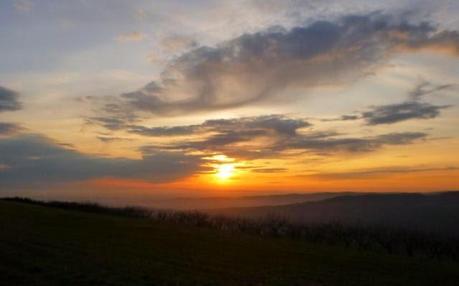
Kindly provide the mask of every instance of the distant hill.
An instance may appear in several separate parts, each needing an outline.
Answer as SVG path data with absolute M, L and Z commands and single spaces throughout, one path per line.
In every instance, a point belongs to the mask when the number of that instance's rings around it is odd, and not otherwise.
M 423 194 L 415 193 L 346 195 L 330 198 L 319 201 L 298 203 L 280 206 L 268 206 L 245 208 L 232 208 L 207 211 L 211 213 L 233 216 L 253 217 L 278 216 L 284 217 L 294 222 L 305 223 L 319 223 L 338 222 L 346 224 L 373 225 L 383 225 L 446 234 L 459 235 L 459 192 L 446 192 L 442 193 Z

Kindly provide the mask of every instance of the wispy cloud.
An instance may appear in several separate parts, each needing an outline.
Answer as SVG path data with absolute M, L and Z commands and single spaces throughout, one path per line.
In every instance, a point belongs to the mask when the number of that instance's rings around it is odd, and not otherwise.
M 325 119 L 325 121 L 345 121 L 362 119 L 369 125 L 391 124 L 408 120 L 417 119 L 430 119 L 435 118 L 440 115 L 441 110 L 450 107 L 449 105 L 436 105 L 422 101 L 426 95 L 430 95 L 443 90 L 452 88 L 454 86 L 449 84 L 443 85 L 435 85 L 426 81 L 423 81 L 414 88 L 408 95 L 408 100 L 398 103 L 370 107 L 370 109 L 359 114 L 345 115 L 335 119 Z
M 423 81 L 418 84 L 408 95 L 410 100 L 419 100 L 424 98 L 425 96 L 434 94 L 435 93 L 445 90 L 453 88 L 455 86 L 452 84 L 446 84 L 436 85 L 428 81 L 423 80 Z

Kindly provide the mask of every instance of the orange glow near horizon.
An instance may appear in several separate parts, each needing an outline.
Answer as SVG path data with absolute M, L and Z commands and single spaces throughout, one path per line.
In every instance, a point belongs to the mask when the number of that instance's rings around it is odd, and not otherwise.
M 217 173 L 205 174 L 193 176 L 172 182 L 155 183 L 142 180 L 109 178 L 97 179 L 84 182 L 77 187 L 79 196 L 87 195 L 84 190 L 95 190 L 101 195 L 118 195 L 128 197 L 134 195 L 148 196 L 157 194 L 186 197 L 193 196 L 232 196 L 256 194 L 283 193 L 331 192 L 350 191 L 381 192 L 422 192 L 457 189 L 457 171 L 453 170 L 448 172 L 440 171 L 431 171 L 423 172 L 422 178 L 417 174 L 402 174 L 362 179 L 334 179 L 324 180 L 312 177 L 304 178 L 289 177 L 282 179 L 265 181 L 266 177 L 260 177 L 259 174 L 253 175 L 249 173 L 241 175 L 250 179 L 239 180 L 239 174 L 234 174 L 226 179 L 217 178 Z M 237 173 L 237 169 L 232 171 Z
M 74 188 L 79 190 L 79 196 L 84 196 L 82 189 L 92 190 L 91 196 L 100 195 L 113 196 L 117 195 L 125 197 L 136 196 L 148 197 L 157 195 L 186 197 L 201 196 L 233 196 L 280 193 L 337 192 L 345 191 L 380 192 L 422 192 L 451 190 L 459 188 L 457 178 L 459 170 L 455 168 L 446 168 L 442 166 L 429 168 L 422 167 L 421 163 L 427 163 L 430 158 L 423 150 L 428 147 L 432 151 L 439 142 L 434 142 L 427 146 L 383 150 L 374 153 L 371 158 L 364 156 L 342 156 L 340 161 L 316 161 L 314 169 L 305 170 L 301 164 L 294 164 L 291 158 L 284 159 L 258 160 L 247 161 L 240 158 L 233 158 L 221 153 L 206 156 L 200 171 L 171 180 L 156 181 L 147 177 L 141 178 L 122 178 L 106 177 L 85 181 L 80 187 Z M 389 158 L 394 158 L 394 150 L 398 156 L 404 155 L 398 161 L 408 160 L 412 164 L 420 167 L 405 170 L 400 167 L 396 168 L 391 171 Z M 447 158 L 448 152 L 436 152 L 435 160 L 441 158 L 444 163 L 453 165 L 454 158 Z M 419 163 L 413 153 L 421 153 L 426 154 Z M 312 160 L 316 158 L 306 154 L 300 158 Z M 389 167 L 379 167 L 385 165 Z

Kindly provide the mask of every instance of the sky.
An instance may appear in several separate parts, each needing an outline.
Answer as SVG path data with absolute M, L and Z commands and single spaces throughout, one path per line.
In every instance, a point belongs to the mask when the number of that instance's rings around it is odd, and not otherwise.
M 360 0 L 339 1 L 295 0 L 170 1 L 72 0 L 1 0 L 0 8 L 0 196 L 28 196 L 55 199 L 73 199 L 139 202 L 155 198 L 350 191 L 379 192 L 419 192 L 453 190 L 459 187 L 459 1 L 390 0 L 382 1 Z

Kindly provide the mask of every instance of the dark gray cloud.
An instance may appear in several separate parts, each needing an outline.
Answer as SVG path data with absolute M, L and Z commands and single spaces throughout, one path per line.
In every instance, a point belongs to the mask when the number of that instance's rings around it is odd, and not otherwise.
M 13 123 L 1 122 L 0 123 L 0 136 L 3 135 L 9 135 L 14 134 L 18 132 L 23 129 L 18 125 Z
M 440 111 L 445 108 L 450 106 L 446 106 L 432 105 L 432 104 L 415 101 L 408 101 L 403 103 L 395 104 L 385 105 L 373 107 L 373 109 L 369 111 L 362 113 L 362 117 L 368 125 L 389 124 L 403 121 L 413 119 L 429 119 L 434 118 L 440 115 Z
M 9 111 L 15 111 L 21 109 L 21 104 L 19 101 L 19 94 L 16 92 L 7 88 L 0 86 L 0 112 Z
M 281 27 L 275 27 L 256 33 L 243 35 L 213 47 L 200 47 L 185 53 L 171 62 L 163 72 L 160 79 L 149 83 L 139 90 L 124 94 L 118 106 L 128 110 L 140 110 L 162 115 L 171 115 L 235 107 L 261 101 L 274 100 L 286 100 L 283 90 L 290 88 L 311 88 L 321 85 L 333 85 L 351 82 L 369 73 L 386 61 L 393 54 L 403 50 L 408 50 L 441 47 L 455 49 L 459 48 L 459 34 L 453 31 L 440 31 L 429 23 L 411 24 L 387 15 L 373 13 L 368 15 L 344 17 L 335 21 L 318 21 L 306 26 L 293 28 L 288 30 Z
M 151 149 L 144 153 L 142 159 L 110 158 L 93 155 L 83 154 L 71 149 L 66 148 L 50 140 L 38 135 L 24 135 L 0 139 L 0 165 L 5 166 L 0 172 L 0 186 L 7 188 L 13 186 L 41 184 L 49 185 L 49 184 L 84 180 L 105 177 L 128 178 L 141 179 L 154 182 L 162 182 L 188 176 L 203 170 L 201 157 L 177 151 L 167 151 Z

